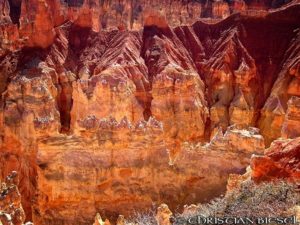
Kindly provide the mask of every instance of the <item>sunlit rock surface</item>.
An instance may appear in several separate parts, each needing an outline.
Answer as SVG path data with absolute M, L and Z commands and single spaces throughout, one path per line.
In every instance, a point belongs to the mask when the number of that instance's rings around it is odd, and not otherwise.
M 93 224 L 98 211 L 105 218 L 117 218 L 118 214 L 130 215 L 133 211 L 150 208 L 152 204 L 166 202 L 172 211 L 178 206 L 205 201 L 224 193 L 229 173 L 244 174 L 253 153 L 260 154 L 277 138 L 296 138 L 299 134 L 299 37 L 300 5 L 294 2 L 276 10 L 265 1 L 245 5 L 240 1 L 235 1 L 234 5 L 223 2 L 211 2 L 205 5 L 194 2 L 182 5 L 181 1 L 169 1 L 170 7 L 161 7 L 161 1 L 118 1 L 77 1 L 0 1 L 0 90 L 1 94 L 0 109 L 0 174 L 2 179 L 15 169 L 20 177 L 19 189 L 22 196 L 22 204 L 28 220 L 32 219 L 36 224 Z M 297 171 L 286 168 L 282 163 L 279 170 L 297 177 Z M 197 21 L 199 15 L 217 18 L 219 22 L 208 20 Z M 229 16 L 232 9 L 243 13 Z
M 251 176 L 253 180 L 258 181 L 268 181 L 276 179 L 284 178 L 295 182 L 299 182 L 300 176 L 299 165 L 300 167 L 300 139 L 297 138 L 293 140 L 278 140 L 273 142 L 270 148 L 266 149 L 264 156 L 256 156 L 252 157 L 251 162 L 251 170 L 252 168 Z

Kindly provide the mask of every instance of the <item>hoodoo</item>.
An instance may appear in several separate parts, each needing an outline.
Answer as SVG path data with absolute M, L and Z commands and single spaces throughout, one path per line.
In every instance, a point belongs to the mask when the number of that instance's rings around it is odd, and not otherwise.
M 207 1 L 83 0 L 0 0 L 0 180 L 2 184 L 0 196 L 0 223 L 18 225 L 30 221 L 37 225 L 84 225 L 88 224 L 149 225 L 169 225 L 177 215 L 175 210 L 198 213 L 201 207 L 183 206 L 200 203 L 206 203 L 219 196 L 240 196 L 243 185 L 255 185 L 248 189 L 260 193 L 256 185 L 282 180 L 292 184 L 299 182 L 300 87 L 300 1 L 259 0 Z M 282 212 L 291 212 L 282 207 Z

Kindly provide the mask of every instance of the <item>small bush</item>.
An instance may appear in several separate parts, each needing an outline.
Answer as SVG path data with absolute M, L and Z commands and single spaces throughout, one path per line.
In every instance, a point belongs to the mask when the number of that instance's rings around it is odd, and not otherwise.
M 132 217 L 130 217 L 127 221 L 126 219 L 126 224 L 143 225 L 158 225 L 156 220 L 155 217 L 156 213 L 154 209 L 152 209 L 146 212 L 135 212 Z
M 197 206 L 197 210 L 190 213 L 178 214 L 180 213 L 175 214 L 175 217 L 188 218 L 195 216 L 210 217 L 248 217 L 252 218 L 265 217 L 278 217 L 291 216 L 286 213 L 294 206 L 300 204 L 300 194 L 296 185 L 284 181 L 256 184 L 252 181 L 248 181 L 243 183 L 240 189 L 227 193 L 225 197 L 214 199 L 208 203 L 204 204 L 200 204 Z M 140 213 L 136 212 L 133 216 L 126 221 L 128 225 L 130 224 L 139 225 L 158 225 L 155 219 L 156 211 L 157 210 L 153 209 L 145 213 Z
M 205 217 L 249 217 L 253 218 L 264 217 L 272 217 L 287 216 L 287 211 L 296 205 L 300 203 L 300 194 L 297 190 L 297 186 L 283 181 L 277 182 L 262 183 L 258 185 L 250 181 L 243 183 L 240 190 L 233 191 L 229 193 L 223 198 L 217 198 L 206 204 L 198 204 L 199 209 L 196 214 Z M 177 215 L 182 217 L 197 216 L 195 215 L 189 215 Z

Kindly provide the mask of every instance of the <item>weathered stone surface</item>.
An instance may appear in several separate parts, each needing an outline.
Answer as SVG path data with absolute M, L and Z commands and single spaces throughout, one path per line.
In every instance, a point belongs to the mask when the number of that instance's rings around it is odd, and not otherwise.
M 21 204 L 21 196 L 18 189 L 19 179 L 17 172 L 13 171 L 10 175 L 6 177 L 5 182 L 1 182 L 0 195 L 0 223 L 4 225 L 23 225 L 23 224 L 25 220 L 25 214 Z
M 221 149 L 225 151 L 232 151 L 249 152 L 251 153 L 256 152 L 261 153 L 265 150 L 264 139 L 259 133 L 259 130 L 256 128 L 250 127 L 246 129 L 240 129 L 235 125 L 231 125 L 233 126 L 228 127 L 224 135 L 220 127 L 212 138 L 210 142 L 202 147 L 209 149 Z
M 176 1 L 172 0 L 162 1 L 150 1 L 142 0 L 128 1 L 124 0 L 120 1 L 110 1 L 84 0 L 80 1 L 74 0 L 20 0 L 16 1 L 12 0 L 2 0 L 0 4 L 0 17 L 1 21 L 0 26 L 0 37 L 1 41 L 0 56 L 7 50 L 14 50 L 18 49 L 24 44 L 31 47 L 38 47 L 45 48 L 53 43 L 55 35 L 55 27 L 63 24 L 69 20 L 81 27 L 87 27 L 97 31 L 101 29 L 111 29 L 115 28 L 124 29 L 132 29 L 137 30 L 141 29 L 151 14 L 162 14 L 171 26 L 176 26 L 190 24 L 194 23 L 200 16 L 216 18 L 225 18 L 229 16 L 231 12 L 244 11 L 248 8 L 251 10 L 256 10 L 274 8 L 281 6 L 283 2 L 272 1 L 273 5 L 268 1 L 248 1 L 249 7 L 246 7 L 243 0 L 233 1 L 229 4 L 225 1 L 207 1 L 205 4 L 198 1 Z
M 51 14 L 52 14 L 50 7 L 45 0 L 39 1 L 41 0 L 31 0 L 29 1 L 21 1 L 21 10 L 19 22 L 20 26 L 19 31 L 21 38 L 27 38 L 26 45 L 30 47 L 38 47 L 45 48 L 52 44 L 54 40 L 55 35 L 54 28 L 54 22 Z
M 300 178 L 299 173 L 299 160 L 300 162 L 299 153 L 300 140 L 299 137 L 294 139 L 279 139 L 274 141 L 268 149 L 266 149 L 263 155 L 252 155 L 250 165 L 247 169 L 246 173 L 242 174 L 230 174 L 227 184 L 227 193 L 231 193 L 234 191 L 241 191 L 241 185 L 251 180 L 255 181 L 256 183 L 265 182 L 278 182 L 282 180 L 298 184 Z M 298 207 L 293 208 L 295 209 L 291 209 L 292 214 L 297 216 L 298 211 Z
M 151 88 L 151 105 L 148 109 L 152 115 L 164 124 L 164 135 L 169 138 L 170 145 L 176 145 L 169 150 L 173 153 L 176 153 L 178 149 L 177 141 L 195 140 L 204 136 L 205 125 L 208 111 L 204 97 L 204 84 L 198 74 L 193 61 L 174 31 L 168 27 L 162 28 L 155 25 L 145 27 L 143 34 L 143 41 L 144 45 L 142 51 L 143 57 L 147 66 L 149 75 L 149 80 L 152 84 Z
M 300 72 L 299 71 L 300 60 L 299 55 L 300 51 L 299 47 L 300 41 L 300 34 L 299 30 L 293 30 L 296 34 L 295 38 L 290 42 L 289 47 L 287 51 L 283 60 L 283 66 L 280 72 L 278 77 L 275 82 L 270 95 L 267 100 L 262 110 L 262 114 L 259 122 L 259 126 L 261 130 L 263 135 L 266 137 L 266 141 L 268 145 L 272 142 L 271 141 L 283 135 L 285 137 L 296 137 L 298 130 L 295 126 L 297 123 L 297 118 L 296 118 L 294 123 L 293 118 L 297 117 L 297 107 L 297 100 L 300 94 L 299 90 L 299 86 L 300 82 L 299 77 Z M 291 130 L 296 129 L 293 131 Z
M 110 225 L 112 224 L 108 221 L 110 220 L 105 219 L 107 220 L 103 221 L 99 213 L 97 213 L 95 217 L 95 221 L 93 225 Z
M 10 8 L 9 1 L 7 0 L 2 0 L 0 3 L 0 57 L 3 57 L 7 52 L 12 51 L 13 51 L 22 47 L 22 41 L 19 37 L 19 33 L 17 24 L 13 23 L 12 19 L 10 16 Z
M 225 1 L 214 1 L 212 4 L 212 16 L 215 18 L 222 18 L 222 19 L 226 18 L 230 15 L 230 11 L 229 4 Z
M 117 220 L 116 225 L 126 225 L 126 223 L 125 219 L 123 215 L 119 215 Z
M 252 168 L 251 177 L 252 179 L 258 182 L 263 181 L 269 181 L 275 179 L 279 179 L 281 178 L 288 179 L 295 182 L 299 181 L 300 177 L 300 170 L 299 172 L 300 164 L 300 137 L 293 140 L 278 140 L 273 142 L 270 148 L 266 149 L 264 156 L 253 156 L 251 160 L 251 170 Z
M 293 96 L 288 102 L 287 110 L 283 124 L 282 129 L 281 136 L 285 138 L 295 138 L 300 136 L 300 98 L 295 96 Z
M 39 1 L 27 0 L 20 5 L 19 26 L 17 14 L 10 18 L 7 1 L 0 2 L 1 22 L 5 20 L 1 35 L 11 43 L 1 46 L 0 79 L 1 100 L 0 105 L 0 174 L 3 179 L 12 169 L 19 172 L 23 207 L 30 220 L 31 216 L 36 224 L 92 224 L 97 211 L 106 218 L 115 217 L 120 213 L 127 216 L 137 209 L 147 209 L 154 203 L 166 202 L 172 210 L 180 205 L 206 201 L 224 192 L 228 176 L 232 173 L 243 174 L 253 153 L 262 154 L 265 139 L 267 145 L 280 136 L 293 138 L 299 135 L 298 126 L 299 29 L 299 4 L 289 5 L 284 8 L 258 15 L 236 14 L 216 24 L 197 22 L 190 26 L 173 26 L 193 22 L 200 13 L 202 5 L 196 2 L 182 6 L 182 1 L 174 2 L 167 8 L 161 8 L 161 1 L 131 1 L 118 1 L 119 5 L 114 1 L 83 1 L 80 5 L 73 1 Z M 227 14 L 227 5 L 220 2 L 221 13 L 215 12 L 220 18 Z M 19 36 L 7 37 L 9 27 L 15 29 Z M 298 176 L 296 170 L 287 170 L 294 177 Z M 16 44 L 21 38 L 26 48 Z M 288 172 L 282 163 L 280 171 Z M 268 159 L 271 168 L 274 163 Z M 269 5 L 264 1 L 261 5 Z M 160 8 L 160 13 L 154 13 Z
M 151 207 L 153 201 L 165 201 L 173 207 L 178 203 L 183 201 L 191 203 L 197 201 L 201 201 L 222 191 L 222 186 L 226 184 L 227 174 L 234 172 L 240 172 L 249 163 L 246 152 L 242 149 L 238 150 L 234 147 L 229 151 L 225 151 L 218 147 L 210 149 L 198 149 L 183 148 L 174 158 L 168 150 L 168 146 L 164 140 L 163 128 L 160 123 L 151 118 L 148 123 L 143 121 L 135 125 L 125 120 L 119 122 L 114 119 L 85 121 L 81 124 L 88 128 L 78 136 L 68 136 L 62 135 L 41 139 L 38 145 L 38 183 L 39 197 L 36 201 L 35 209 L 40 213 L 35 215 L 34 221 L 44 220 L 49 222 L 63 219 L 70 222 L 74 220 L 73 209 L 87 216 L 94 214 L 103 207 L 108 215 L 112 215 L 116 212 L 128 215 L 134 210 Z M 78 203 L 71 205 L 65 210 L 60 205 L 70 205 L 69 201 Z M 53 220 L 51 215 L 57 211 L 61 213 Z M 253 147 L 251 152 L 259 150 L 252 143 L 248 142 Z M 82 216 L 83 221 L 91 219 Z M 235 161 L 236 157 L 243 161 Z M 189 193 L 182 195 L 188 189 Z M 204 175 L 209 171 L 209 176 Z M 191 191 L 196 195 L 190 195 Z M 200 160 L 205 163 L 199 164 Z
M 172 215 L 172 213 L 166 204 L 162 204 L 158 207 L 157 212 L 156 218 L 158 225 L 171 225 L 170 218 Z

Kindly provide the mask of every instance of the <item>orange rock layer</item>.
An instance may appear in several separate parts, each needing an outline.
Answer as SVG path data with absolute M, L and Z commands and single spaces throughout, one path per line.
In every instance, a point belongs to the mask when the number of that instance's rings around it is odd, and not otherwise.
M 252 168 L 251 176 L 253 180 L 259 182 L 264 181 L 268 181 L 276 179 L 288 179 L 294 182 L 299 182 L 300 178 L 300 170 L 299 172 L 300 164 L 300 138 L 297 138 L 293 140 L 278 140 L 273 142 L 270 148 L 266 149 L 264 156 L 256 156 L 252 157 L 251 162 L 251 170 Z
M 278 137 L 294 138 L 299 135 L 299 59 L 299 38 L 300 4 L 292 4 L 264 15 L 235 14 L 218 23 L 209 24 L 199 21 L 191 25 L 172 28 L 173 20 L 158 13 L 137 14 L 137 19 L 129 21 L 138 29 L 129 30 L 127 25 L 115 29 L 110 25 L 122 19 L 110 15 L 112 5 L 105 1 L 85 1 L 78 8 L 72 0 L 62 5 L 61 1 L 29 1 L 22 1 L 18 26 L 17 10 L 11 6 L 21 1 L 1 1 L 1 7 L 0 87 L 1 96 L 0 107 L 0 177 L 4 178 L 12 170 L 18 171 L 20 176 L 19 188 L 22 195 L 22 203 L 28 219 L 32 218 L 35 224 L 92 224 L 94 215 L 99 212 L 106 217 L 115 217 L 120 213 L 128 216 L 133 210 L 149 208 L 153 202 L 166 203 L 173 209 L 179 205 L 207 200 L 224 192 L 227 179 L 230 173 L 244 173 L 253 153 L 262 153 L 265 146 Z M 167 10 L 179 9 L 176 2 Z M 224 3 L 214 3 L 222 9 L 226 8 Z M 199 14 L 198 8 L 193 6 L 194 13 Z M 158 2 L 152 1 L 155 7 L 160 7 Z M 146 9 L 149 3 L 141 3 Z M 223 16 L 216 9 L 215 14 Z M 144 20 L 138 19 L 143 15 Z
M 101 1 L 95 0 L 2 0 L 0 3 L 0 37 L 1 41 L 0 56 L 4 54 L 8 50 L 18 49 L 22 46 L 37 47 L 45 48 L 51 45 L 55 38 L 55 28 L 69 21 L 71 21 L 78 26 L 92 28 L 95 32 L 104 29 L 112 29 L 117 27 L 120 29 L 131 29 L 138 30 L 142 28 L 149 16 L 160 14 L 167 20 L 169 25 L 175 26 L 191 24 L 198 20 L 200 16 L 218 19 L 227 18 L 231 13 L 242 12 L 252 12 L 253 10 L 265 10 L 281 6 L 283 2 L 279 0 L 273 0 L 247 1 L 247 5 L 243 0 L 225 1 L 190 1 L 170 0 L 162 1 L 136 0 L 132 1 L 124 0 L 112 1 L 105 0 Z M 290 2 L 290 0 L 284 2 Z
M 260 155 L 254 154 L 251 158 L 250 165 L 247 169 L 246 173 L 241 175 L 235 174 L 230 174 L 227 185 L 227 194 L 235 190 L 241 191 L 242 184 L 252 179 L 256 184 L 263 182 L 269 182 L 284 181 L 298 185 L 300 180 L 300 137 L 293 139 L 285 139 L 281 138 L 272 142 L 271 146 L 264 151 L 264 154 Z

